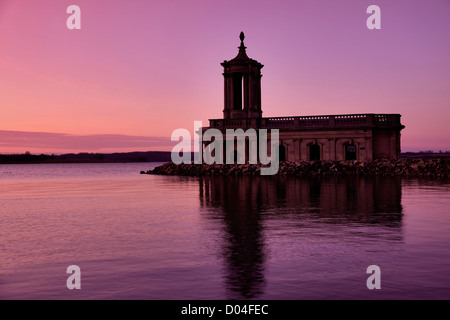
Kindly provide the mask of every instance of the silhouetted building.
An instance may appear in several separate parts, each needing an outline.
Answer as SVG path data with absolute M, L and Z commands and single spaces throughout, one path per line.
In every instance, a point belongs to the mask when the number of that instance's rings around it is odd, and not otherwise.
M 225 129 L 279 129 L 280 146 L 279 151 L 280 161 L 317 160 L 358 160 L 363 161 L 383 158 L 388 159 L 398 159 L 400 155 L 400 132 L 404 127 L 400 121 L 401 114 L 353 114 L 309 116 L 294 116 L 266 118 L 262 117 L 261 96 L 261 74 L 262 64 L 248 57 L 244 43 L 244 35 L 241 31 L 240 37 L 241 41 L 238 54 L 234 59 L 220 63 L 224 68 L 224 102 L 223 119 L 210 119 L 210 126 L 202 129 L 216 128 L 223 132 L 225 142 Z

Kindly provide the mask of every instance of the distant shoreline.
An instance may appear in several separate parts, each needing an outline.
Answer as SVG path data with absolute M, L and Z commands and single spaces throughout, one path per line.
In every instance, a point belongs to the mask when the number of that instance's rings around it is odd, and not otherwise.
M 0 154 L 0 164 L 28 164 L 51 163 L 124 163 L 147 162 L 171 162 L 171 152 L 167 151 L 149 151 L 147 152 L 110 153 L 86 153 L 54 155 L 42 154 L 39 155 L 26 153 L 24 154 Z M 441 159 L 450 159 L 450 152 L 443 152 L 439 153 L 431 152 L 406 152 L 401 154 L 401 159 L 414 159 L 418 160 Z
M 450 152 L 403 152 L 405 153 L 401 153 L 400 158 L 403 159 L 421 159 L 425 160 L 432 159 L 450 159 Z
M 163 151 L 150 151 L 146 152 L 113 153 L 108 154 L 106 153 L 83 153 L 73 154 L 51 155 L 42 154 L 40 155 L 34 155 L 29 153 L 8 155 L 0 154 L 0 164 L 29 164 L 52 163 L 124 163 L 147 162 L 167 162 L 171 161 L 171 152 Z

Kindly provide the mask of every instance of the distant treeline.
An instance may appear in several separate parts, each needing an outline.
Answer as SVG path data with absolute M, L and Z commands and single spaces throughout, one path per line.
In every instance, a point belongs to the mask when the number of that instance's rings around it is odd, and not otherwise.
M 171 161 L 171 152 L 161 151 L 151 151 L 147 152 L 140 152 L 118 153 L 107 154 L 101 153 L 86 153 L 54 155 L 48 155 L 44 154 L 38 155 L 31 154 L 28 152 L 24 154 L 0 154 L 0 164 L 32 163 L 73 163 L 118 162 L 167 162 Z
M 82 153 L 74 154 L 74 153 L 58 155 L 46 155 L 48 154 L 35 155 L 28 152 L 24 154 L 0 154 L 0 164 L 33 163 L 71 163 L 120 162 L 171 162 L 171 152 L 165 151 L 149 151 L 147 152 L 112 153 L 111 154 L 97 153 Z M 438 152 L 425 151 L 423 152 L 409 152 L 401 153 L 401 158 L 406 159 L 450 159 L 450 152 Z M 194 154 L 193 152 L 190 159 L 194 159 Z
M 448 151 L 444 152 L 422 151 L 420 152 L 407 152 L 401 153 L 401 158 L 406 159 L 450 159 L 450 152 Z

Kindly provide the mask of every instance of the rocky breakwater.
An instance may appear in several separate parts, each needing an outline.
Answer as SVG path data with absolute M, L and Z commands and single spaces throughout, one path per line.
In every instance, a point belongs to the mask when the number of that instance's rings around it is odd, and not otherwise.
M 376 160 L 368 162 L 354 161 L 304 161 L 292 162 L 286 161 L 280 162 L 278 175 L 301 176 L 331 176 L 348 175 L 367 176 L 371 175 L 386 176 L 420 177 L 435 178 L 450 178 L 450 160 L 442 159 L 419 160 L 407 159 L 401 159 L 399 160 Z M 226 175 L 260 175 L 261 164 L 214 164 L 210 165 L 204 164 L 181 164 L 167 163 L 163 165 L 147 171 L 141 171 L 141 174 L 174 175 L 187 176 Z

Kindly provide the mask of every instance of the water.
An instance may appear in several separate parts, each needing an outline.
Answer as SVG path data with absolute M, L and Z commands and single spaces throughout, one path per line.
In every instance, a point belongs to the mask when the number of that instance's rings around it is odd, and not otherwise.
M 345 178 L 305 179 L 282 177 L 225 177 L 207 178 L 140 175 L 139 171 L 151 169 L 158 164 L 134 163 L 130 164 L 70 164 L 0 165 L 0 299 L 327 299 L 450 299 L 450 209 L 449 184 L 444 182 L 393 178 Z M 81 269 L 81 290 L 68 290 L 66 268 L 77 264 Z M 366 268 L 377 264 L 381 270 L 381 290 L 368 290 Z

